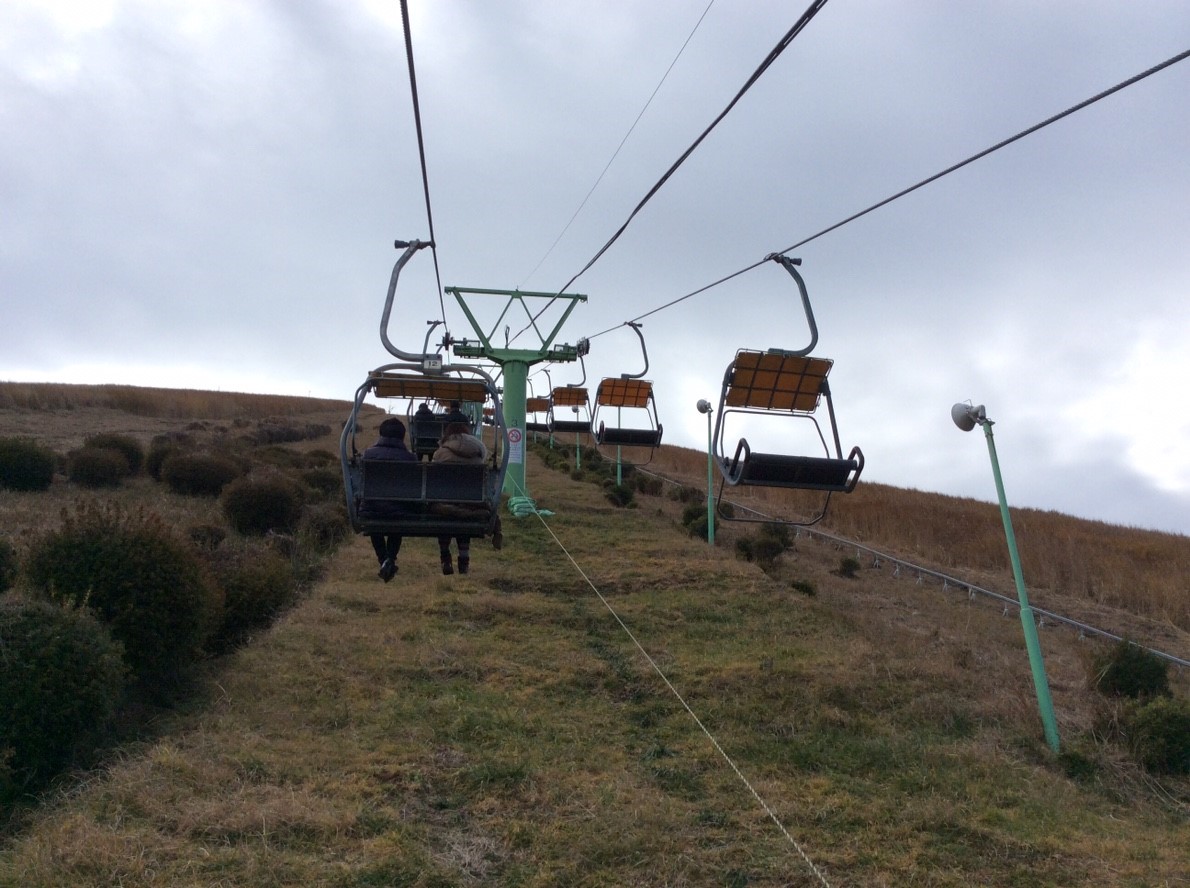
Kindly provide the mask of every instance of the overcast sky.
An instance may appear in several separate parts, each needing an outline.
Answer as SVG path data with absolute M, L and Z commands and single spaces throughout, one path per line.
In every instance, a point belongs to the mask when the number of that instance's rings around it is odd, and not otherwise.
M 376 335 L 397 239 L 429 238 L 398 0 L 203 0 L 1 0 L 0 14 L 0 379 L 258 391 L 349 398 L 371 368 L 390 360 Z M 983 435 L 956 431 L 948 413 L 955 400 L 988 405 L 1010 503 L 1117 523 L 1190 534 L 1190 61 L 1180 63 L 797 250 L 821 334 L 815 353 L 836 360 L 831 378 L 844 450 L 861 445 L 870 481 L 995 500 Z M 573 312 L 560 340 L 592 336 L 587 382 L 642 368 L 637 339 L 625 328 L 603 332 L 744 268 L 1190 47 L 1190 7 L 1184 2 L 832 0 L 635 219 L 621 239 L 568 289 L 590 298 Z M 666 169 L 721 111 L 807 4 L 735 0 L 707 1 L 410 0 L 414 51 L 441 279 L 446 286 L 557 291 L 589 261 Z M 723 373 L 738 348 L 800 348 L 808 337 L 791 279 L 772 262 L 643 321 L 666 442 L 702 448 L 707 427 L 694 402 L 718 399 Z M 407 267 L 389 333 L 399 347 L 419 352 L 428 319 L 440 316 L 431 254 L 424 250 Z M 693 36 L 585 207 L 551 250 L 692 32 Z M 449 299 L 446 318 L 454 336 L 474 335 Z M 579 381 L 577 365 L 551 367 L 553 384 Z

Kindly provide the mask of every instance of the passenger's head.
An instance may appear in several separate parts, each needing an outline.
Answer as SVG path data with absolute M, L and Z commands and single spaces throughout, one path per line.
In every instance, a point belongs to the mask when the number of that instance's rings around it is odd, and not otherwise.
M 404 425 L 399 419 L 393 418 L 389 418 L 382 422 L 379 428 L 379 433 L 382 437 L 400 440 L 404 439 L 406 430 Z
M 455 400 L 450 402 L 449 407 L 450 411 L 455 412 L 461 411 L 461 405 L 460 401 Z
M 443 440 L 456 435 L 463 434 L 470 434 L 470 428 L 467 424 L 459 422 L 451 422 L 446 425 L 443 432 Z

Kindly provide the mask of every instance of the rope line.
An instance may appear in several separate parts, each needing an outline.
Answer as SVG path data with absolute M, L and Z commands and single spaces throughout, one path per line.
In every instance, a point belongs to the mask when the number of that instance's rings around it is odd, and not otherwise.
M 1083 101 L 979 152 L 884 199 L 778 252 L 784 255 L 905 196 L 1056 122 L 1189 57 L 1190 50 L 1186 50 Z M 624 323 L 616 325 L 586 338 L 592 339 L 617 329 L 627 323 L 638 322 L 650 316 L 702 293 L 764 264 L 765 260 L 761 260 Z
M 741 771 L 734 761 L 722 747 L 642 644 L 568 550 L 541 514 L 534 512 L 545 529 L 579 574 L 599 599 L 620 627 L 723 759 L 803 860 L 820 884 L 830 888 L 830 884 L 824 875 Z M 524 496 L 526 491 L 520 490 Z
M 558 292 L 531 320 L 530 324 L 517 333 L 514 340 L 531 327 L 550 306 L 616 242 L 636 216 L 710 133 L 727 115 L 745 94 L 822 8 L 828 0 L 812 0 L 810 5 L 798 20 L 777 43 L 728 104 L 659 179 L 631 212 L 626 220 L 604 245 Z
M 526 281 L 533 276 L 552 253 L 583 209 L 616 159 L 687 47 L 716 0 L 709 0 L 708 4 L 667 69 L 603 169 L 562 230 L 538 262 L 526 277 Z
M 400 5 L 402 17 L 412 102 L 428 224 L 430 245 L 433 257 L 442 321 L 446 324 L 446 316 L 442 284 L 432 214 L 424 140 L 421 120 L 408 9 L 408 0 L 402 0 Z

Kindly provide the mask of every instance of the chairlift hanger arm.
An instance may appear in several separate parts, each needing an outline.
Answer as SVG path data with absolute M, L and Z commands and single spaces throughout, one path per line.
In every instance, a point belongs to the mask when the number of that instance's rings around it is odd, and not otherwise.
M 423 347 L 428 350 L 420 354 L 402 351 L 389 340 L 388 331 L 397 285 L 403 268 L 418 250 L 434 246 L 432 241 L 425 242 L 415 239 L 410 241 L 394 241 L 395 248 L 405 250 L 395 264 L 391 275 L 380 325 L 380 338 L 386 350 L 401 361 L 416 362 L 423 368 L 436 364 L 441 364 L 441 358 L 439 354 L 428 353 L 429 332 Z
M 782 265 L 795 281 L 798 288 L 811 336 L 809 344 L 801 349 L 793 351 L 782 350 L 783 354 L 802 356 L 808 355 L 816 346 L 818 339 L 818 332 L 807 290 L 803 279 L 795 267 L 801 263 L 800 259 L 790 258 L 778 253 L 773 253 L 766 257 L 766 260 L 773 260 Z
M 624 325 L 630 327 L 637 335 L 640 343 L 644 360 L 644 367 L 640 373 L 634 374 L 625 373 L 620 375 L 622 379 L 638 379 L 642 378 L 647 374 L 649 366 L 649 361 L 645 341 L 642 333 L 640 329 L 641 323 L 634 321 L 627 321 Z

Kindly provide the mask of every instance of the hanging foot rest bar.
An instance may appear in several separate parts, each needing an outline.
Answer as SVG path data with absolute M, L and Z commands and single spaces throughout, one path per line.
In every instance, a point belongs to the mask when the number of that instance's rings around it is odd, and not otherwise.
M 752 452 L 746 440 L 741 438 L 734 457 L 726 466 L 727 481 L 734 485 L 756 485 L 850 493 L 854 489 L 864 466 L 863 454 L 858 446 L 853 447 L 847 459 L 769 454 Z
M 660 445 L 662 434 L 662 428 L 650 429 L 618 428 L 608 428 L 601 422 L 596 437 L 598 445 L 610 445 L 647 447 L 654 448 Z

